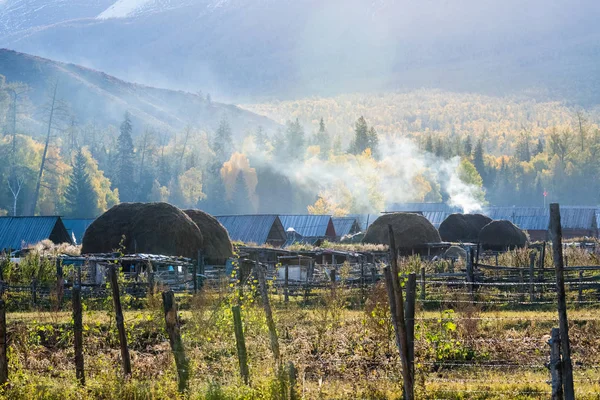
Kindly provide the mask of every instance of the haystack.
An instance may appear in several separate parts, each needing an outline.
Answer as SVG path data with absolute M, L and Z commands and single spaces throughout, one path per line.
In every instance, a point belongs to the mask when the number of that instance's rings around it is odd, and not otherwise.
M 461 258 L 466 260 L 467 254 L 466 250 L 458 246 L 452 246 L 446 250 L 444 254 L 444 258 L 453 259 L 457 260 Z
M 119 248 L 121 237 L 126 236 L 123 244 L 125 248 L 125 253 L 146 253 L 196 258 L 198 250 L 202 248 L 203 238 L 201 231 L 193 221 L 182 211 L 168 203 L 122 203 L 113 207 L 98 218 L 87 228 L 82 241 L 82 254 L 97 253 L 109 253 Z
M 200 210 L 191 209 L 184 211 L 194 222 L 199 228 L 203 234 L 204 242 L 202 249 L 203 254 L 207 263 L 220 265 L 225 263 L 227 259 L 233 256 L 233 247 L 227 231 L 223 225 L 214 217 Z
M 525 233 L 510 221 L 506 220 L 495 220 L 483 227 L 479 235 L 479 240 L 485 250 L 486 249 L 499 251 L 527 246 L 528 239 Z
M 377 218 L 368 229 L 363 240 L 364 243 L 381 244 L 389 245 L 389 234 L 388 225 L 392 225 L 395 238 L 396 246 L 404 252 L 413 250 L 417 251 L 426 248 L 426 243 L 436 243 L 441 241 L 440 235 L 433 225 L 422 215 L 414 213 L 390 213 Z
M 486 225 L 493 221 L 492 219 L 486 216 L 479 214 L 464 214 L 456 213 L 450 215 L 440 224 L 439 231 L 442 240 L 449 242 L 471 242 L 473 243 L 478 241 L 480 230 Z

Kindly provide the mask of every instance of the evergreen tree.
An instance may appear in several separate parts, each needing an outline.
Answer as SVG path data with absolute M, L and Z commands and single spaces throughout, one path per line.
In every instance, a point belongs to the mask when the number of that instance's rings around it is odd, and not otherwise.
M 294 120 L 296 121 L 290 122 L 288 121 L 286 129 L 287 155 L 292 159 L 300 160 L 304 158 L 305 148 L 304 128 L 303 128 L 298 119 Z
M 487 174 L 486 169 L 484 158 L 484 154 L 483 145 L 481 138 L 477 142 L 473 152 L 473 164 L 478 172 L 482 178 L 485 184 L 487 183 L 486 178 Z
M 257 148 L 260 152 L 264 152 L 266 151 L 267 143 L 267 136 L 262 126 L 258 126 L 255 137 L 256 146 Z
M 538 154 L 540 154 L 544 152 L 544 143 L 542 138 L 540 137 L 538 140 L 535 151 L 534 152 L 534 156 Z
M 519 161 L 528 162 L 531 160 L 531 155 L 529 147 L 529 136 L 527 135 L 523 135 L 517 143 L 516 150 L 516 157 Z
M 472 143 L 470 135 L 467 135 L 466 139 L 465 137 L 464 148 L 464 155 L 467 157 L 471 157 L 472 149 L 473 151 L 472 144 Z
M 218 161 L 222 163 L 228 159 L 231 155 L 233 151 L 233 145 L 232 132 L 229 123 L 226 119 L 222 119 L 218 128 L 215 135 L 213 146 L 213 150 Z
M 92 185 L 91 180 L 86 170 L 86 160 L 81 150 L 76 153 L 72 171 L 70 177 L 70 181 L 65 193 L 65 200 L 67 208 L 67 216 L 79 218 L 94 218 L 97 214 L 97 195 Z
M 132 125 L 129 113 L 126 113 L 124 120 L 120 128 L 120 132 L 117 143 L 116 175 L 116 180 L 115 185 L 118 189 L 120 198 L 122 202 L 130 202 L 136 200 L 136 185 L 134 179 L 134 148 L 132 136 Z
M 331 140 L 325 126 L 324 120 L 325 119 L 321 118 L 319 124 L 319 129 L 315 135 L 313 142 L 320 147 L 320 159 L 327 159 L 331 150 Z
M 368 148 L 370 148 L 372 153 L 372 156 L 376 159 L 380 158 L 379 157 L 379 140 L 378 135 L 374 127 L 371 127 L 368 132 Z
M 355 125 L 355 136 L 350 148 L 349 152 L 353 154 L 360 154 L 369 147 L 369 137 L 368 126 L 366 121 L 362 115 L 357 121 Z
M 237 176 L 234 189 L 232 194 L 231 201 L 231 206 L 233 210 L 237 213 L 242 214 L 252 213 L 252 205 L 250 200 L 247 186 L 244 174 L 240 171 Z
M 434 151 L 433 140 L 431 135 L 428 135 L 426 139 L 424 149 L 426 152 L 433 153 Z

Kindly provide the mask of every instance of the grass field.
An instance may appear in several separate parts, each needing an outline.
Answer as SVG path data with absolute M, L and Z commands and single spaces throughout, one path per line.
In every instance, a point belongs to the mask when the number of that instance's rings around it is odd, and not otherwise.
M 117 398 L 134 399 L 173 399 L 178 397 L 175 365 L 165 330 L 160 295 L 148 298 L 144 309 L 125 311 L 128 342 L 132 357 L 133 374 L 126 378 L 121 374 L 119 344 L 112 311 L 85 311 L 83 316 L 85 360 L 87 385 L 79 388 L 75 378 L 72 321 L 70 311 L 37 311 L 8 313 L 10 383 L 2 391 L 2 397 L 14 399 L 46 398 L 67 399 Z M 415 351 L 416 385 L 417 399 L 541 399 L 550 397 L 549 372 L 545 367 L 549 354 L 548 338 L 551 328 L 558 326 L 556 311 L 528 309 L 490 311 L 470 305 L 458 308 L 435 304 L 417 310 Z M 284 364 L 292 361 L 298 371 L 298 381 L 294 390 L 298 397 L 307 399 L 402 398 L 401 374 L 384 289 L 382 284 L 368 291 L 365 301 L 357 301 L 356 293 L 341 289 L 334 294 L 325 290 L 307 306 L 294 299 L 285 305 L 278 294 L 271 297 Z M 240 298 L 231 287 L 227 294 L 208 291 L 195 296 L 178 295 L 184 345 L 192 368 L 188 398 L 225 399 L 281 399 L 290 397 L 287 375 L 275 369 L 263 310 L 252 289 Z M 599 399 L 600 389 L 600 311 L 593 308 L 569 309 L 576 393 L 578 399 Z M 250 386 L 243 385 L 240 377 L 230 305 L 239 301 L 242 305 L 251 379 Z

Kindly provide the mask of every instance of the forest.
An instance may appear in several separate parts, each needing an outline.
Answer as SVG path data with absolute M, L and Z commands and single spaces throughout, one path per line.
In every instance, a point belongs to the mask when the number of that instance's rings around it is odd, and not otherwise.
M 0 214 L 6 215 L 60 215 L 79 218 L 92 218 L 119 202 L 167 201 L 180 207 L 201 209 L 214 214 L 253 213 L 325 213 L 338 215 L 384 211 L 398 202 L 447 202 L 473 210 L 485 205 L 542 205 L 545 200 L 566 204 L 595 205 L 599 204 L 600 134 L 594 110 L 585 111 L 554 102 L 539 103 L 528 99 L 506 99 L 432 91 L 390 94 L 370 97 L 362 95 L 243 106 L 280 122 L 280 128 L 269 131 L 261 128 L 236 133 L 225 118 L 214 132 L 190 126 L 179 132 L 160 131 L 146 126 L 136 126 L 127 112 L 119 126 L 100 126 L 91 122 L 78 122 L 69 114 L 69 104 L 64 103 L 49 86 L 47 105 L 36 110 L 27 100 L 25 84 L 2 81 L 0 104 L 2 135 L 0 146 Z M 40 122 L 39 130 L 24 122 L 33 116 Z

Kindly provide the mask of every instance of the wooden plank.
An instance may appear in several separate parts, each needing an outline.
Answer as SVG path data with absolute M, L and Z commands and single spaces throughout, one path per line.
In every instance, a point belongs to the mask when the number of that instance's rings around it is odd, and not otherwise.
M 76 378 L 81 386 L 85 386 L 84 358 L 83 355 L 83 334 L 82 313 L 81 288 L 77 285 L 72 288 L 72 306 L 74 326 L 74 342 L 75 358 Z
M 249 383 L 249 372 L 247 360 L 247 354 L 244 335 L 242 322 L 241 317 L 240 306 L 233 306 L 232 309 L 234 324 L 234 329 L 236 341 L 236 345 L 239 363 L 241 377 L 246 385 L 250 384 Z
M 162 293 L 166 330 L 169 337 L 170 346 L 174 356 L 178 377 L 178 389 L 180 393 L 185 393 L 188 389 L 188 384 L 190 372 L 189 363 L 185 353 L 180 331 L 180 326 L 176 301 L 173 291 L 166 291 Z
M 125 375 L 127 376 L 131 374 L 131 363 L 130 356 L 127 344 L 127 337 L 124 325 L 124 321 L 117 277 L 117 271 L 118 265 L 110 265 L 108 269 L 110 285 L 111 283 L 113 301 L 115 310 L 116 320 L 120 345 L 123 370 Z
M 270 302 L 264 268 L 258 263 L 258 255 L 255 264 L 255 270 L 259 282 L 259 286 L 268 329 L 270 338 L 270 347 L 276 364 L 279 364 L 280 360 L 280 353 L 278 337 L 270 303 Z M 305 298 L 307 297 L 307 293 L 305 291 Z

